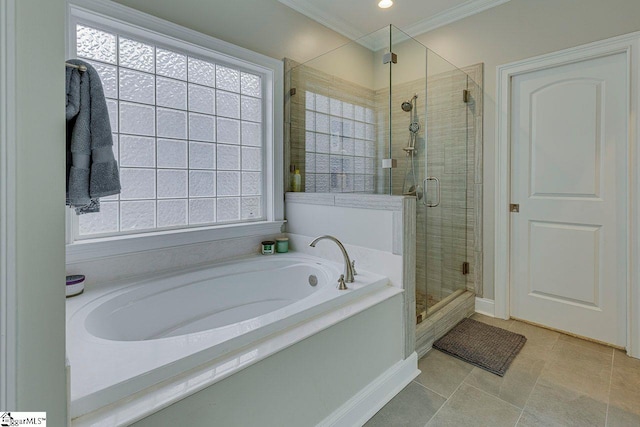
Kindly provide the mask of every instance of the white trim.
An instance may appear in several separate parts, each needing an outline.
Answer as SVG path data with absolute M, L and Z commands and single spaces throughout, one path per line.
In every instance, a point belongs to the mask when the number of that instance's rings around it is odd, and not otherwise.
M 400 361 L 388 369 L 357 393 L 329 416 L 319 423 L 317 427 L 343 427 L 362 426 L 377 412 L 422 372 L 417 368 L 418 360 L 417 353 L 413 352 L 407 359 Z
M 146 40 L 150 39 L 155 44 L 181 50 L 259 74 L 263 77 L 264 122 L 263 129 L 266 145 L 264 152 L 266 158 L 264 192 L 265 221 L 259 225 L 244 223 L 232 225 L 217 225 L 207 228 L 155 231 L 128 236 L 121 234 L 110 236 L 98 236 L 89 240 L 74 238 L 73 232 L 67 232 L 67 262 L 94 259 L 100 256 L 117 255 L 116 251 L 121 247 L 121 254 L 221 239 L 254 235 L 256 229 L 264 228 L 264 224 L 271 223 L 267 230 L 270 234 L 275 228 L 275 223 L 284 219 L 283 146 L 283 100 L 284 80 L 283 62 L 155 17 L 108 0 L 68 0 L 67 33 L 67 54 L 73 57 L 75 50 L 69 41 L 73 39 L 73 29 L 79 20 Z M 77 226 L 77 220 L 71 210 L 67 211 L 67 226 L 74 230 Z M 122 239 L 120 244 L 113 243 L 115 239 Z M 196 230 L 200 237 L 193 237 Z M 164 236 L 165 240 L 157 237 Z
M 630 84 L 629 127 L 629 168 L 627 228 L 630 237 L 628 247 L 627 264 L 627 353 L 634 357 L 640 357 L 640 265 L 638 261 L 640 257 L 640 169 L 638 158 L 640 151 L 640 113 L 637 109 L 640 105 L 640 93 L 639 89 L 640 75 L 639 59 L 640 51 L 640 32 L 629 34 L 503 65 L 497 67 L 497 108 L 496 115 L 497 143 L 496 147 L 495 224 L 495 317 L 509 319 L 509 283 L 510 220 L 508 210 L 510 195 L 510 123 L 511 81 L 514 76 L 550 67 L 568 64 L 618 53 L 625 53 L 628 59 Z
M 0 408 L 7 409 L 16 408 L 17 402 L 16 390 L 17 382 L 17 320 L 16 305 L 17 301 L 16 258 L 16 166 L 17 154 L 16 131 L 16 74 L 15 70 L 16 56 L 15 24 L 16 14 L 16 0 L 0 0 L 0 179 Z
M 483 315 L 491 317 L 495 317 L 495 304 L 494 300 L 477 297 L 475 299 L 475 312 Z
M 152 250 L 164 249 L 172 247 L 202 243 L 234 238 L 273 235 L 281 233 L 285 221 L 270 221 L 245 224 L 236 224 L 185 230 L 162 231 L 140 235 L 121 236 L 79 241 L 66 246 L 66 264 L 95 260 L 106 257 L 128 254 L 132 254 Z
M 479 13 L 494 7 L 501 5 L 511 0 L 472 0 L 441 12 L 403 28 L 404 32 L 413 37 L 441 27 Z
M 131 26 L 136 26 L 146 32 L 150 31 L 162 36 L 173 38 L 177 42 L 185 42 L 191 44 L 195 47 L 203 47 L 227 56 L 227 60 L 231 63 L 246 66 L 246 62 L 263 66 L 274 69 L 283 69 L 282 61 L 267 56 L 176 24 L 109 0 L 68 0 L 71 16 L 87 17 L 93 20 L 107 17 L 110 24 L 115 20 L 125 24 L 128 30 Z M 71 18 L 68 22 L 72 22 Z
M 346 37 L 351 40 L 356 40 L 365 35 L 354 29 L 353 25 L 348 21 L 334 14 L 326 13 L 316 6 L 315 6 L 313 1 L 297 0 L 278 0 L 279 2 L 304 15 L 324 26 Z
M 446 25 L 508 2 L 509 0 L 470 0 L 462 4 L 445 10 L 408 26 L 400 28 L 403 32 L 412 37 L 416 36 Z M 304 15 L 332 30 L 343 35 L 351 40 L 356 40 L 366 35 L 354 29 L 352 23 L 335 14 L 327 13 L 315 5 L 313 1 L 307 0 L 278 0 L 279 2 Z M 383 46 L 366 46 L 375 50 Z

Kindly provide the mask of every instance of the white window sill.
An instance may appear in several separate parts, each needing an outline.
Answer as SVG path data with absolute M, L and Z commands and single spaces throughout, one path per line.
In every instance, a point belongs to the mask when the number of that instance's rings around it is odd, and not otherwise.
M 145 251 L 163 249 L 178 246 L 202 243 L 226 239 L 265 235 L 281 234 L 284 221 L 264 221 L 255 223 L 235 224 L 185 230 L 178 230 L 164 231 L 133 235 L 101 238 L 74 242 L 66 245 L 66 264 L 95 260 L 106 257 L 128 254 Z

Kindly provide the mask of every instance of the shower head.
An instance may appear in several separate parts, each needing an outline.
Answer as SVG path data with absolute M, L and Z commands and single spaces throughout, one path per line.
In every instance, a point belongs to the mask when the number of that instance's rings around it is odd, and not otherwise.
M 416 93 L 411 99 L 402 103 L 401 106 L 402 110 L 406 112 L 410 112 L 413 108 L 413 102 L 417 99 L 418 95 Z

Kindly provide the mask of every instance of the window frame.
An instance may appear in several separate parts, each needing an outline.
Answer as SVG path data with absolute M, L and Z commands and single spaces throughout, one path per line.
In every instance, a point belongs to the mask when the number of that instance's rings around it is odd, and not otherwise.
M 82 24 L 123 35 L 164 48 L 259 75 L 262 79 L 263 93 L 263 147 L 264 167 L 263 198 L 264 220 L 202 225 L 187 225 L 183 227 L 144 231 L 122 232 L 78 239 L 78 219 L 71 209 L 66 210 L 66 247 L 67 263 L 96 259 L 103 257 L 188 244 L 202 243 L 216 240 L 279 233 L 284 222 L 283 177 L 283 124 L 283 63 L 280 61 L 110 1 L 98 0 L 69 0 L 67 14 L 67 57 L 76 57 L 76 25 Z

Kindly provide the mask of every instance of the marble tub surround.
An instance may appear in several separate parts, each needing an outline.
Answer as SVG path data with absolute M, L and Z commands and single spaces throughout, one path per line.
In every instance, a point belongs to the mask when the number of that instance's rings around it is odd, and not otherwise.
M 378 274 L 385 271 L 385 276 L 388 277 L 391 285 L 397 288 L 402 288 L 402 256 L 383 251 L 355 245 L 345 244 L 344 245 L 351 259 L 356 261 L 356 271 L 360 269 L 372 272 Z M 344 265 L 342 254 L 335 244 L 328 242 L 319 242 L 315 248 L 309 247 L 309 243 L 317 236 L 304 235 L 287 233 L 289 240 L 291 253 L 300 253 L 325 259 L 331 261 L 340 265 Z
M 150 273 L 165 273 L 184 268 L 202 266 L 231 259 L 248 256 L 260 253 L 260 242 L 266 240 L 274 240 L 282 234 L 276 235 L 263 235 L 228 239 L 196 244 L 177 246 L 168 248 L 132 253 L 128 254 L 66 264 L 67 275 L 76 274 L 85 274 L 87 287 L 146 275 Z
M 405 357 L 411 355 L 415 350 L 415 197 L 356 194 L 310 193 L 287 193 L 285 200 L 285 211 L 288 222 L 286 228 L 292 250 L 310 254 L 339 262 L 343 259 L 340 251 L 332 244 L 319 244 L 314 248 L 307 247 L 310 241 L 321 234 L 330 234 L 340 239 L 347 249 L 351 258 L 356 260 L 356 270 L 360 266 L 365 269 L 389 277 L 391 284 L 403 290 L 405 349 Z
M 71 413 L 75 426 L 104 425 L 126 425 L 215 384 L 283 350 L 374 307 L 385 303 L 397 319 L 386 329 L 389 334 L 400 335 L 401 290 L 388 285 L 388 278 L 362 270 L 348 291 L 338 291 L 331 282 L 340 270 L 340 264 L 299 254 L 266 257 L 259 255 L 202 269 L 191 269 L 162 276 L 154 275 L 128 283 L 114 283 L 90 290 L 81 296 L 67 301 L 67 342 L 71 367 Z M 366 372 L 374 378 L 401 359 L 403 351 L 402 338 L 391 338 L 391 348 L 386 356 L 384 369 Z M 405 385 L 414 377 L 416 361 L 414 354 L 413 365 L 399 381 Z M 319 279 L 316 287 L 298 287 L 311 273 Z M 346 375 L 346 383 L 362 381 L 362 377 Z M 328 416 L 331 411 L 326 408 L 314 414 Z M 278 367 L 283 373 L 291 365 L 285 364 Z M 332 368 L 320 364 L 329 376 Z
M 640 378 L 640 360 L 630 358 L 621 351 L 514 320 L 505 321 L 475 314 L 473 319 L 526 335 L 527 342 L 503 378 L 436 350 L 431 351 L 419 361 L 420 376 L 367 423 L 366 427 L 396 425 L 425 427 L 449 425 L 460 427 L 492 426 L 519 427 L 574 426 L 628 427 L 640 425 L 640 391 L 636 388 Z

